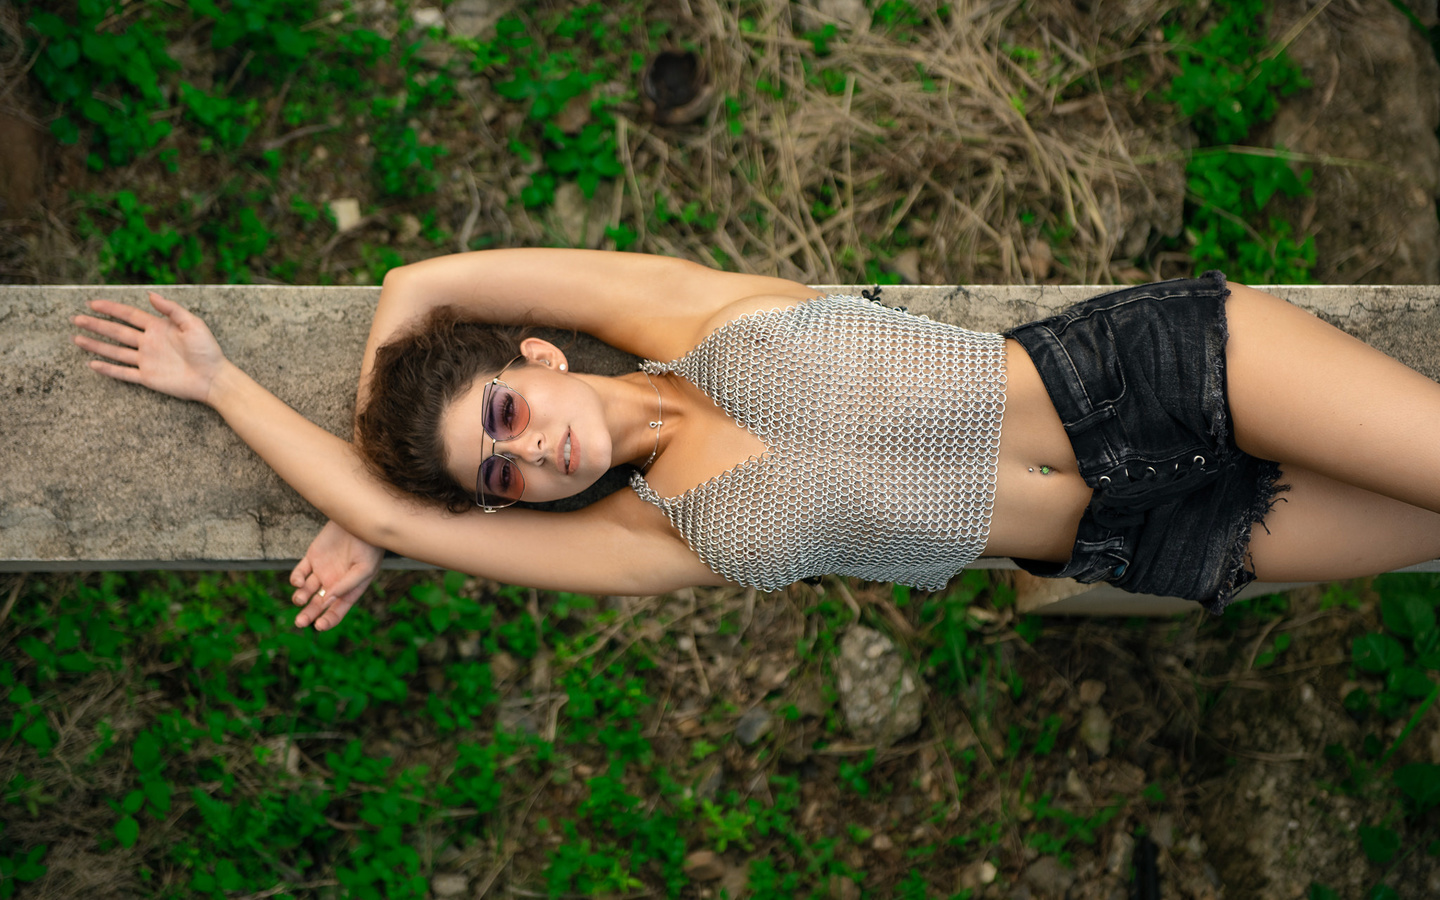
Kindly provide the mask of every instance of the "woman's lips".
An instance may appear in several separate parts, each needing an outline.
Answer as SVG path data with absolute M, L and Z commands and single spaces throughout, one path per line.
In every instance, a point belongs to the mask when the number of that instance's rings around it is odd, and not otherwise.
M 561 470 L 568 475 L 573 473 L 577 467 L 579 449 L 573 437 L 573 431 L 567 431 L 566 435 L 561 447 Z

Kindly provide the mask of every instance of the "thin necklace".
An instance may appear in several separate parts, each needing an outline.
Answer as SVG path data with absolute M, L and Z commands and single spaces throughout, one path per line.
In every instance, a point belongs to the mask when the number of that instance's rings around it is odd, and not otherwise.
M 655 447 L 646 463 L 641 468 L 642 473 L 646 472 L 657 456 L 659 445 L 659 432 L 663 422 L 663 400 L 658 389 L 655 385 L 648 372 L 643 372 L 648 382 L 656 394 L 658 409 L 657 419 L 648 423 L 649 427 L 655 431 Z

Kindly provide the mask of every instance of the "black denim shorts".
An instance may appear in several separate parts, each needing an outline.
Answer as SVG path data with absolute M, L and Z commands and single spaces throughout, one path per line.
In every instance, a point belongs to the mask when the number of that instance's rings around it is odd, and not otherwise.
M 1224 302 L 1229 293 L 1223 273 L 1210 272 L 1198 279 L 1181 279 L 1113 291 L 1007 333 L 1024 347 L 1035 365 L 1073 445 L 1082 478 L 1095 491 L 1079 525 L 1071 560 L 1063 564 L 1016 559 L 1017 566 L 1037 576 L 1073 578 L 1083 583 L 1108 582 L 1128 591 L 1196 600 L 1218 615 L 1238 590 L 1255 578 L 1246 558 L 1252 526 L 1263 520 L 1281 490 L 1279 464 L 1240 452 L 1233 439 L 1226 388 L 1225 347 L 1227 336 Z

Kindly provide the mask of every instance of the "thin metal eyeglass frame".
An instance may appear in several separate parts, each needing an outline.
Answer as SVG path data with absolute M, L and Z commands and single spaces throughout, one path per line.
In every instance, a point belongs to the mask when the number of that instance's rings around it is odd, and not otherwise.
M 519 499 L 498 498 L 507 501 L 498 505 L 491 505 L 484 502 L 484 494 L 482 489 L 484 465 L 493 458 L 499 457 L 513 464 L 513 460 L 498 453 L 497 445 L 501 441 L 484 426 L 484 412 L 489 408 L 482 393 L 482 433 L 492 439 L 492 453 L 483 457 L 477 469 L 475 492 L 475 504 L 487 514 L 496 512 L 515 504 Z M 505 440 L 513 440 L 523 435 L 528 428 L 528 403 L 520 392 L 501 380 L 506 371 L 516 362 L 524 358 L 522 354 L 509 361 L 483 390 L 488 393 L 493 386 L 500 385 L 515 394 L 527 408 L 527 422 L 525 428 Z M 524 489 L 524 479 L 517 466 L 516 475 L 520 480 L 521 495 Z

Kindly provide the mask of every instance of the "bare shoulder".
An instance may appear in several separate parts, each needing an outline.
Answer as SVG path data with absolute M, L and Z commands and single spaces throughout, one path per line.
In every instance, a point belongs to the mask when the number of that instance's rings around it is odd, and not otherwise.
M 667 358 L 673 358 L 682 355 L 718 328 L 744 315 L 792 306 L 818 296 L 819 292 L 804 284 L 776 277 L 723 272 L 690 263 L 688 270 L 690 279 L 686 287 L 687 307 L 700 313 L 692 321 L 685 337 Z
M 744 316 L 789 308 L 822 296 L 821 292 L 801 285 L 801 290 L 787 291 L 783 293 L 766 293 L 742 297 L 732 301 L 721 307 L 701 323 L 688 350 L 722 327 Z

